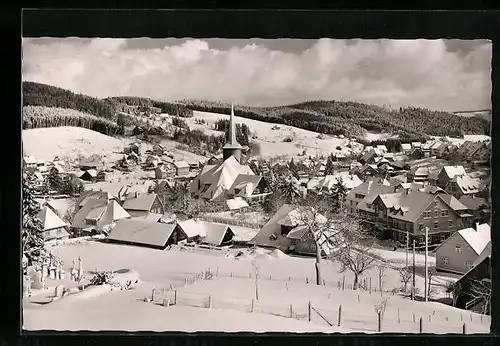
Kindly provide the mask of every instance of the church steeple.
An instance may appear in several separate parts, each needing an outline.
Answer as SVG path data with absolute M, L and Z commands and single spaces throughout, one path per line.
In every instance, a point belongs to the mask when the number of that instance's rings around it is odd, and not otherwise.
M 223 159 L 225 160 L 231 156 L 234 156 L 239 163 L 241 156 L 241 152 L 242 146 L 237 142 L 236 135 L 236 125 L 234 119 L 234 107 L 231 103 L 231 109 L 229 125 L 229 129 L 228 140 L 223 148 Z

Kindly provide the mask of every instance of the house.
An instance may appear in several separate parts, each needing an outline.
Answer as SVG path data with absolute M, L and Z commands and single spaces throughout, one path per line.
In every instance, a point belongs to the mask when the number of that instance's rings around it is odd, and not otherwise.
M 476 224 L 474 228 L 467 228 L 457 231 L 436 248 L 436 270 L 462 274 L 464 274 L 473 268 L 474 263 L 483 252 L 491 240 L 490 226 L 487 224 Z
M 388 149 L 387 149 L 386 145 L 377 145 L 376 148 L 378 149 L 384 154 L 388 153 Z
M 431 148 L 431 156 L 433 156 L 437 158 L 442 158 L 446 157 L 449 153 L 449 146 L 447 143 L 441 142 L 435 142 Z
M 325 257 L 330 255 L 337 250 L 340 242 L 340 232 L 333 230 L 326 230 L 317 235 L 315 235 L 313 231 L 305 225 L 301 225 L 299 224 L 287 234 L 287 238 L 292 239 L 292 244 L 290 247 L 290 251 L 298 255 L 315 256 L 317 255 L 317 242 L 318 242 L 321 248 L 321 256 Z M 316 242 L 316 237 L 320 237 L 319 238 Z
M 97 171 L 94 169 L 90 169 L 85 171 L 80 175 L 80 179 L 85 180 L 83 181 L 95 182 L 97 179 Z
M 411 182 L 420 183 L 427 182 L 429 173 L 429 168 L 427 167 L 422 167 L 414 166 L 407 174 L 407 180 L 410 184 Z
M 235 234 L 232 230 L 231 226 L 219 223 L 190 219 L 192 220 L 179 221 L 180 225 L 188 237 L 186 242 L 194 242 L 218 247 L 223 246 L 231 245 Z
M 467 210 L 460 202 L 453 197 L 445 194 L 431 194 L 426 192 L 406 190 L 407 191 L 379 194 L 374 198 L 372 203 L 359 203 L 358 210 L 361 219 L 368 225 L 379 231 L 381 235 L 399 241 L 405 241 L 407 231 L 411 239 L 415 239 L 420 245 L 424 240 L 425 227 L 429 228 L 429 244 L 442 242 L 451 234 L 467 225 L 467 220 L 471 216 L 462 212 Z
M 412 145 L 408 143 L 402 143 L 401 145 L 401 149 L 400 149 L 404 154 L 408 154 L 411 150 L 412 149 Z
M 87 234 L 106 232 L 118 221 L 122 219 L 130 218 L 130 215 L 121 207 L 117 201 L 113 199 L 103 198 L 99 199 L 95 198 L 88 198 L 82 208 L 77 211 L 70 226 L 78 233 Z
M 425 157 L 425 154 L 421 148 L 417 147 L 418 148 L 412 148 L 410 152 L 408 154 L 409 157 L 414 160 L 419 160 Z
M 200 243 L 202 238 L 206 235 L 205 234 L 203 228 L 200 226 L 199 221 L 191 219 L 187 219 L 189 220 L 179 220 L 178 222 L 181 227 L 186 235 L 187 236 L 186 241 L 188 243 Z
M 68 225 L 47 205 L 44 205 L 38 214 L 38 218 L 42 223 L 43 227 L 42 234 L 45 241 L 57 239 L 67 239 L 70 235 L 67 230 Z
M 331 193 L 335 185 L 336 185 L 340 180 L 345 188 L 346 188 L 347 192 L 358 186 L 364 182 L 356 175 L 352 175 L 347 172 L 340 172 L 335 174 L 326 176 L 320 180 L 317 186 L 318 191 L 321 192 Z
M 140 145 L 137 143 L 133 143 L 129 145 L 130 146 L 124 149 L 124 153 L 127 154 L 135 153 L 136 155 L 140 156 Z
M 75 203 L 76 209 L 78 210 L 82 208 L 89 200 L 96 200 L 106 202 L 113 200 L 118 201 L 118 197 L 115 196 L 109 193 L 101 191 L 88 191 L 84 193 L 83 193 Z
M 375 163 L 375 157 L 377 157 L 376 151 L 372 149 L 372 150 L 365 152 L 359 160 L 359 162 L 363 164 L 363 165 Z
M 350 214 L 358 214 L 358 205 L 362 203 L 370 205 L 373 201 L 379 194 L 386 193 L 390 193 L 395 191 L 393 187 L 388 184 L 389 183 L 385 184 L 376 179 L 372 179 L 365 182 L 352 189 L 346 196 L 346 205 L 347 209 Z
M 162 161 L 158 156 L 154 155 L 149 155 L 146 159 L 144 164 L 146 168 L 153 169 L 157 167 Z
M 491 314 L 491 302 L 486 302 L 484 298 L 474 292 L 474 288 L 479 286 L 491 290 L 492 265 L 491 260 L 491 243 L 486 248 L 483 254 L 478 259 L 470 270 L 457 280 L 454 286 L 455 287 L 456 300 L 455 307 L 474 311 L 487 314 Z
M 365 165 L 358 169 L 357 170 L 354 174 L 356 174 L 361 180 L 365 181 L 370 178 L 379 175 L 379 171 L 377 165 L 375 164 L 365 164 Z
M 241 197 L 233 197 L 235 198 L 226 199 L 225 202 L 226 205 L 229 210 L 240 210 L 249 207 L 249 204 Z
M 442 167 L 438 174 L 437 182 L 437 186 L 441 187 L 441 188 L 445 189 L 449 182 L 456 176 L 464 176 L 467 174 L 463 166 L 459 166 L 455 165 L 457 166 L 446 166 Z
M 261 176 L 253 174 L 239 174 L 236 178 L 231 186 L 228 190 L 228 195 L 230 196 L 247 198 L 251 196 L 256 190 L 258 193 L 263 192 L 263 186 L 261 183 L 263 181 Z
M 412 142 L 411 144 L 411 148 L 413 149 L 418 148 L 419 150 L 422 146 L 422 143 L 420 142 Z
M 161 162 L 155 169 L 155 179 L 160 180 L 165 178 L 166 177 L 166 173 L 163 162 L 162 164 Z
M 485 199 L 478 197 L 473 197 L 465 195 L 458 200 L 468 208 L 468 212 L 474 216 L 474 222 L 485 223 L 490 222 L 491 218 L 491 212 L 488 204 Z
M 467 175 L 459 176 L 461 175 L 457 175 L 453 178 L 452 178 L 446 186 L 445 190 L 459 200 L 463 196 L 468 196 L 473 197 L 479 193 L 480 183 L 479 179 L 472 178 Z
M 120 199 L 123 209 L 129 213 L 131 217 L 136 217 L 145 215 L 149 213 L 163 214 L 165 211 L 164 207 L 157 194 L 155 193 L 144 193 L 140 194 L 137 192 L 133 192 L 131 193 L 121 194 Z
M 166 223 L 140 219 L 122 219 L 117 222 L 115 226 L 110 232 L 109 237 L 106 239 L 110 242 L 129 245 L 134 245 L 163 250 L 169 245 L 176 244 L 180 241 L 187 239 L 187 236 L 180 225 L 176 222 Z
M 165 149 L 163 145 L 159 144 L 155 144 L 153 147 L 152 151 L 153 155 L 159 156 L 163 156 L 164 155 Z
M 207 165 L 216 165 L 222 162 L 223 160 L 223 158 L 222 154 L 217 154 L 219 155 L 214 155 L 207 161 Z
M 172 164 L 174 164 L 176 171 L 176 175 L 179 176 L 185 176 L 189 174 L 189 170 L 190 168 L 189 164 L 185 161 L 176 161 Z
M 280 221 L 287 215 L 294 210 L 294 206 L 287 204 L 282 206 L 249 242 L 249 244 L 269 248 L 276 248 L 282 250 L 280 251 L 288 252 L 293 240 L 287 237 L 288 233 L 285 228 L 282 233 L 282 227 L 280 223 L 277 223 Z

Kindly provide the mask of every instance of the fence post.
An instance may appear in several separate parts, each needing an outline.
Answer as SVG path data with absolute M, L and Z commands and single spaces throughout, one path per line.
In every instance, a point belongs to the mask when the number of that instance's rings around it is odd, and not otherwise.
M 358 292 L 357 299 L 358 303 L 360 303 L 360 296 Z
M 286 290 L 286 291 L 290 290 L 288 288 L 288 283 L 285 282 Z
M 378 332 L 381 332 L 381 313 L 379 313 L 381 312 L 377 313 L 378 323 Z
M 420 318 L 419 329 L 420 333 L 424 332 L 423 331 L 423 320 L 421 316 Z
M 272 275 L 270 273 L 269 280 L 272 280 Z
M 431 322 L 431 315 L 428 316 L 429 322 Z
M 233 277 L 233 273 L 231 271 L 230 275 L 231 279 Z
M 323 280 L 323 286 L 326 286 L 326 283 L 324 279 Z
M 291 281 L 291 276 L 290 275 L 288 279 L 290 279 L 287 281 Z
M 308 277 L 306 277 L 306 284 L 310 283 L 309 282 Z
M 256 300 L 252 299 L 251 304 L 251 312 L 253 313 L 255 310 L 255 301 Z
M 219 275 L 219 268 L 217 265 L 216 272 L 216 277 L 220 276 Z
M 212 307 L 212 298 L 211 294 L 208 298 L 208 308 L 211 309 Z
M 189 285 L 188 284 L 188 281 L 186 277 L 185 282 L 185 286 Z
M 251 273 L 249 273 L 248 277 L 251 278 Z
M 291 303 L 290 306 L 290 318 L 293 318 L 293 307 Z
M 177 290 L 174 290 L 174 305 L 178 304 L 177 303 Z
M 343 275 L 342 285 L 342 289 L 344 292 L 345 288 L 345 275 Z
M 340 328 L 341 324 L 342 310 L 342 305 L 339 305 L 338 316 L 338 325 Z
M 168 299 L 164 299 L 163 302 L 163 306 L 165 306 L 169 307 L 170 305 L 170 300 Z
M 311 322 L 311 303 L 309 300 L 308 305 L 308 321 Z
M 400 309 L 399 307 L 397 311 L 398 315 L 398 323 L 400 323 Z
M 471 312 L 470 317 L 471 322 L 473 322 L 473 316 Z
M 463 322 L 463 314 L 461 314 L 461 322 Z
M 413 323 L 415 323 L 415 314 L 413 314 Z
M 328 294 L 328 299 L 332 298 L 331 297 L 331 293 Z
M 166 290 L 164 286 L 162 290 L 163 294 L 163 298 L 165 298 L 166 294 Z
M 481 322 L 483 322 L 483 314 L 481 314 L 480 317 Z
M 370 275 L 369 280 L 369 294 L 371 295 L 372 284 L 372 280 Z
M 154 302 L 155 300 L 155 289 L 153 289 L 152 292 L 152 296 L 151 301 Z
M 462 328 L 463 334 L 466 334 L 466 323 L 463 323 L 463 327 Z

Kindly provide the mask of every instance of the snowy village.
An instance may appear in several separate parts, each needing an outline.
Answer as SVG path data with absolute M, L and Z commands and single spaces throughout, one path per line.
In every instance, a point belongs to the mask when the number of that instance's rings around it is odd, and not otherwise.
M 372 333 L 488 333 L 490 328 L 491 264 L 491 230 L 490 173 L 491 139 L 488 131 L 473 129 L 486 122 L 481 116 L 466 118 L 458 114 L 431 113 L 430 117 L 445 117 L 462 127 L 460 135 L 430 135 L 424 129 L 413 136 L 369 129 L 362 136 L 325 130 L 319 125 L 256 116 L 253 109 L 236 103 L 207 103 L 191 101 L 164 104 L 141 98 L 96 99 L 39 83 L 23 82 L 23 228 L 22 232 L 23 320 L 24 330 L 91 331 L 176 331 Z M 101 101 L 113 104 L 112 117 L 103 120 L 91 112 L 94 102 L 102 109 Z M 413 107 L 386 113 L 413 114 L 416 119 L 426 112 Z M 319 102 L 306 107 L 299 117 L 330 105 Z M 366 107 L 347 102 L 342 111 Z M 50 106 L 38 103 L 44 98 L 54 100 Z

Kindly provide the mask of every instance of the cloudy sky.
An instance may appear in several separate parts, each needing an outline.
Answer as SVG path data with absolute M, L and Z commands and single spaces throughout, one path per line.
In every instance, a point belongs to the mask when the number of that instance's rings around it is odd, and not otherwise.
M 282 39 L 276 40 L 250 39 L 246 40 L 214 39 L 123 39 L 32 38 L 23 40 L 23 79 L 49 84 L 96 97 L 119 96 L 139 96 L 168 101 L 187 99 L 202 99 L 253 105 L 280 105 L 312 100 L 332 100 L 355 101 L 396 107 L 410 105 L 452 111 L 490 109 L 491 79 L 490 75 L 492 47 L 490 41 L 430 40 L 337 40 L 330 39 L 308 40 Z

